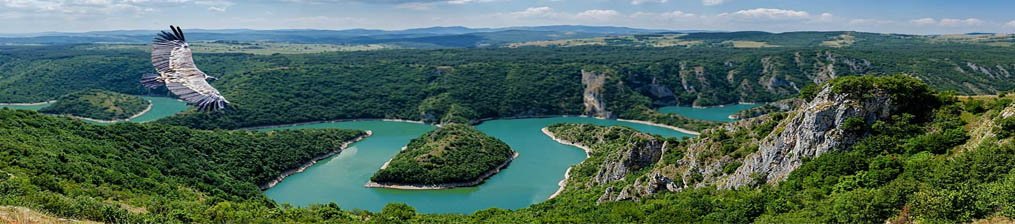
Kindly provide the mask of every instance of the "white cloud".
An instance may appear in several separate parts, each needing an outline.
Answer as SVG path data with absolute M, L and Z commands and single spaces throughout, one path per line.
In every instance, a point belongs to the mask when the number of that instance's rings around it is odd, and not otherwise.
M 519 11 L 508 13 L 509 15 L 517 17 L 545 17 L 550 16 L 554 14 L 554 12 L 552 8 L 545 6 L 540 7 L 531 7 L 524 10 L 523 11 Z
M 594 10 L 589 10 L 581 12 L 575 15 L 575 18 L 579 19 L 588 20 L 609 20 L 619 15 L 619 12 L 614 10 L 610 10 L 592 9 Z
M 669 1 L 667 0 L 631 0 L 630 4 L 635 5 L 639 5 L 647 3 L 665 3 Z
M 208 10 L 216 12 L 224 12 L 230 7 L 234 5 L 234 3 L 230 1 L 222 0 L 202 0 L 200 1 L 194 1 L 195 4 L 204 6 L 208 6 Z M 145 1 L 143 0 L 132 0 L 135 1 Z M 180 1 L 186 1 L 184 0 L 177 0 Z
M 931 18 L 921 18 L 919 19 L 910 20 L 910 23 L 915 25 L 922 26 L 926 26 L 933 25 L 950 27 L 967 26 L 979 26 L 984 24 L 985 22 L 981 20 L 976 18 L 958 19 L 949 18 L 945 18 L 938 20 Z
M 1015 20 L 1013 20 L 1008 22 L 1004 25 L 1006 26 L 1004 27 L 1015 28 Z
M 727 0 L 702 0 L 702 4 L 708 6 L 710 6 L 722 4 Z
M 982 20 L 974 18 L 960 19 L 955 19 L 945 18 L 940 20 L 940 25 L 945 26 L 978 26 L 983 24 L 984 22 Z
M 788 10 L 784 9 L 764 8 L 758 8 L 754 9 L 741 10 L 731 13 L 723 13 L 718 16 L 731 16 L 743 18 L 754 19 L 802 19 L 809 18 L 810 14 L 805 11 Z
M 886 25 L 895 24 L 896 22 L 891 20 L 871 19 L 851 19 L 848 24 L 851 25 Z
M 419 10 L 428 10 L 433 8 L 433 4 L 431 3 L 409 2 L 411 3 L 405 3 L 399 4 L 394 7 L 402 9 Z
M 445 2 L 449 4 L 466 4 L 473 3 L 492 2 L 496 0 L 449 0 Z
M 937 23 L 937 21 L 935 19 L 931 18 L 920 18 L 922 19 L 918 19 L 910 20 L 910 23 L 917 25 L 932 25 Z
M 692 13 L 687 13 L 679 10 L 677 11 L 659 13 L 643 12 L 638 12 L 631 14 L 630 18 L 641 19 L 639 18 L 652 19 L 662 19 L 669 20 L 680 19 L 693 18 L 697 16 L 696 14 Z

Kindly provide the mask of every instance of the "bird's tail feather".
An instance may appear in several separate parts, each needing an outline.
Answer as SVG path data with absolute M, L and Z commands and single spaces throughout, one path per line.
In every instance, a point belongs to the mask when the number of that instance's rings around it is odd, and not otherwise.
M 163 86 L 165 83 L 163 79 L 157 74 L 152 73 L 148 73 L 144 75 L 143 75 L 140 81 L 142 85 L 146 87 L 146 88 L 153 89 Z

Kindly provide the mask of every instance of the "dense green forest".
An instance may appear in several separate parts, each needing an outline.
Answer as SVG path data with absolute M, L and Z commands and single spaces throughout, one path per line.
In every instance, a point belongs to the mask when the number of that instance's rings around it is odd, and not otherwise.
M 56 114 L 63 114 L 96 119 L 103 120 L 110 120 L 127 119 L 144 111 L 151 103 L 140 97 L 102 90 L 94 89 L 90 89 L 65 95 L 57 98 L 57 102 L 39 110 L 41 113 Z
M 212 82 L 236 107 L 228 113 L 185 113 L 163 122 L 206 129 L 229 128 L 351 118 L 398 118 L 438 122 L 452 109 L 470 119 L 502 117 L 577 114 L 583 111 L 581 69 L 608 73 L 607 107 L 621 118 L 648 120 L 697 129 L 711 126 L 676 116 L 653 113 L 652 108 L 665 105 L 713 105 L 739 102 L 766 102 L 791 97 L 807 85 L 845 75 L 909 73 L 942 90 L 952 90 L 965 94 L 988 94 L 1015 88 L 1010 72 L 1015 64 L 1009 57 L 1015 49 L 960 43 L 930 44 L 925 41 L 915 41 L 908 44 L 870 46 L 861 44 L 839 48 L 814 46 L 743 49 L 723 47 L 594 47 L 543 48 L 538 47 L 419 50 L 391 50 L 285 55 L 258 55 L 227 53 L 196 54 L 195 59 L 202 70 L 222 79 Z M 102 50 L 89 45 L 54 46 L 0 46 L 0 102 L 34 102 L 50 100 L 75 91 L 96 88 L 131 94 L 150 93 L 137 84 L 138 75 L 151 70 L 146 52 L 137 50 Z M 165 94 L 163 89 L 154 94 Z
M 691 222 L 743 223 L 758 222 L 882 223 L 889 221 L 907 222 L 956 223 L 996 217 L 1015 218 L 1015 146 L 1011 129 L 1015 124 L 1015 97 L 956 99 L 952 93 L 936 93 L 915 79 L 893 76 L 885 79 L 854 78 L 832 81 L 834 91 L 851 92 L 865 86 L 893 92 L 888 95 L 899 100 L 922 99 L 926 102 L 907 102 L 889 118 L 871 123 L 847 122 L 842 129 L 866 133 L 855 145 L 807 160 L 778 185 L 758 185 L 726 190 L 710 186 L 662 192 L 634 200 L 596 202 L 607 188 L 619 189 L 639 181 L 654 166 L 634 170 L 625 178 L 595 185 L 591 181 L 611 153 L 637 142 L 664 141 L 671 144 L 656 166 L 672 163 L 684 155 L 689 140 L 665 139 L 621 127 L 567 124 L 550 126 L 549 130 L 559 137 L 590 145 L 592 157 L 573 168 L 566 189 L 556 198 L 518 210 L 489 209 L 470 214 L 416 214 L 412 207 L 401 204 L 389 204 L 381 212 L 345 211 L 334 204 L 298 208 L 274 204 L 262 196 L 255 184 L 271 179 L 275 175 L 362 133 L 350 131 L 287 131 L 263 133 L 240 131 L 200 131 L 158 124 L 118 124 L 106 127 L 24 111 L 0 110 L 0 171 L 7 174 L 0 179 L 1 204 L 29 207 L 55 216 L 110 222 L 220 222 L 267 223 L 290 222 L 492 222 L 496 223 L 567 222 L 604 223 L 635 222 L 658 223 Z M 708 132 L 733 140 L 780 130 L 766 121 L 758 131 L 712 129 Z M 863 93 L 850 97 L 866 97 Z
M 468 125 L 462 124 L 446 124 L 439 128 L 424 134 L 420 137 L 413 140 L 388 163 L 387 167 L 380 170 L 371 177 L 371 181 L 383 184 L 408 185 L 430 185 L 468 183 L 484 178 L 487 173 L 496 171 L 513 159 L 515 153 L 506 143 L 485 134 Z
M 243 221 L 232 216 L 241 213 L 253 213 L 255 208 L 264 210 L 275 209 L 276 205 L 264 196 L 258 186 L 272 180 L 286 170 L 298 167 L 315 156 L 335 150 L 344 142 L 365 134 L 359 131 L 333 130 L 278 131 L 263 133 L 244 131 L 200 131 L 179 127 L 161 125 L 124 123 L 107 126 L 98 126 L 67 118 L 54 117 L 28 111 L 0 109 L 0 185 L 0 204 L 27 207 L 60 217 L 119 223 L 142 223 Z M 317 206 L 299 211 L 314 214 L 316 220 L 336 218 L 314 213 L 338 212 L 334 206 Z

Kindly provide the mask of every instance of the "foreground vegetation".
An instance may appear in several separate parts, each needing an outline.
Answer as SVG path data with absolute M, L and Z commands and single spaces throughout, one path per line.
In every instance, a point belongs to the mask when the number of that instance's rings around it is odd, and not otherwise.
M 67 115 L 103 120 L 115 120 L 126 119 L 141 113 L 149 107 L 150 102 L 140 97 L 113 92 L 95 89 L 82 91 L 73 93 L 58 98 L 56 102 L 46 107 L 38 110 L 43 113 Z
M 243 220 L 238 216 L 256 214 L 261 218 L 272 218 L 266 211 L 272 210 L 278 220 L 294 220 L 263 195 L 258 186 L 271 180 L 286 170 L 298 167 L 315 156 L 334 150 L 344 142 L 364 134 L 358 131 L 324 130 L 281 131 L 262 133 L 243 131 L 198 131 L 180 127 L 127 123 L 102 126 L 91 125 L 67 118 L 54 117 L 28 111 L 0 109 L 0 204 L 26 207 L 61 217 L 115 223 L 218 222 Z M 316 206 L 296 211 L 303 213 L 337 213 L 336 206 Z M 346 216 L 314 215 L 314 220 L 341 219 Z
M 506 143 L 485 134 L 468 125 L 460 124 L 446 124 L 441 127 L 409 142 L 405 149 L 395 156 L 388 164 L 386 168 L 380 170 L 372 176 L 371 181 L 383 184 L 404 185 L 434 185 L 468 183 L 487 178 L 490 172 L 494 172 L 513 159 L 515 153 Z

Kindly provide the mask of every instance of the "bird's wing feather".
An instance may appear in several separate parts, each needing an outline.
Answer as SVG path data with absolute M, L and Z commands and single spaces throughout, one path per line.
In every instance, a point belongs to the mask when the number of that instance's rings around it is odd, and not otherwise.
M 171 92 L 190 104 L 197 106 L 199 110 L 215 110 L 224 109 L 229 103 L 220 93 L 205 80 L 204 74 L 199 71 L 194 70 L 193 72 L 174 73 L 167 82 L 167 87 Z
M 166 73 L 179 69 L 196 69 L 189 46 L 181 29 L 177 27 L 171 26 L 172 33 L 162 31 L 153 41 L 153 48 L 151 56 L 152 64 L 158 72 Z

